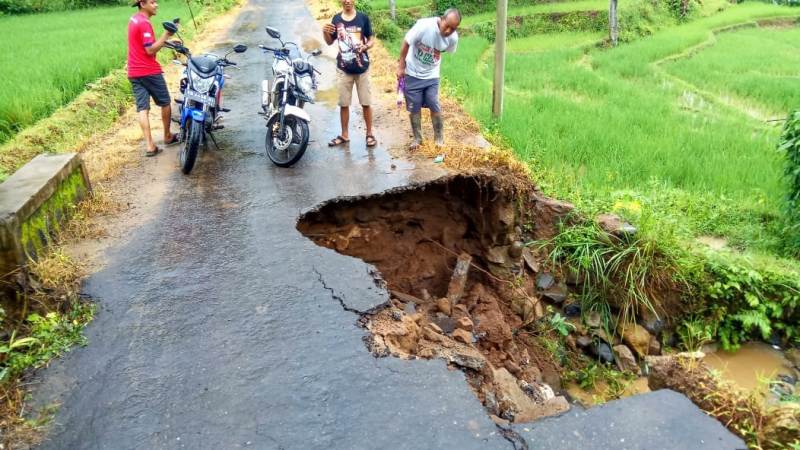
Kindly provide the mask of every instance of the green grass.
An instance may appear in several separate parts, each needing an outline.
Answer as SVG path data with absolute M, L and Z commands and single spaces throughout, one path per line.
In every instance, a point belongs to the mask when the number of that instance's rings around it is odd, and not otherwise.
M 667 70 L 673 75 L 683 79 L 702 89 L 721 97 L 738 99 L 744 107 L 750 105 L 778 117 L 784 117 L 789 110 L 800 108 L 800 70 L 800 53 L 798 49 L 800 41 L 800 29 L 796 28 L 786 29 L 748 29 L 719 34 L 714 45 L 690 57 L 680 59 L 668 65 Z
M 577 1 L 572 1 L 534 4 L 522 7 L 510 8 L 508 12 L 508 17 L 523 16 L 527 16 L 535 14 L 558 12 L 581 11 L 607 10 L 608 6 L 608 1 L 602 0 L 581 0 Z M 494 21 L 496 17 L 496 12 L 492 11 L 484 13 L 465 17 L 462 20 L 462 27 L 467 27 L 479 22 L 490 21 Z
M 31 15 L 0 17 L 0 24 L 4 37 L 0 46 L 0 65 L 3 69 L 3 75 L 0 79 L 0 143 L 7 141 L 20 130 L 51 114 L 57 109 L 69 102 L 85 89 L 86 84 L 107 74 L 110 70 L 124 65 L 126 59 L 128 18 L 135 12 L 133 8 L 123 6 Z M 189 17 L 185 2 L 177 0 L 161 0 L 159 14 L 152 20 L 158 36 L 161 31 L 160 22 L 168 18 Z
M 756 29 L 719 34 L 717 44 L 700 51 L 694 58 L 658 62 L 712 39 L 712 30 L 761 18 L 800 14 L 794 9 L 758 3 L 745 3 L 684 25 L 669 27 L 652 35 L 610 50 L 593 46 L 591 33 L 560 33 L 508 42 L 511 54 L 507 58 L 505 116 L 497 123 L 491 117 L 492 46 L 480 36 L 462 37 L 457 54 L 443 59 L 443 77 L 456 92 L 469 112 L 490 129 L 500 132 L 520 157 L 534 165 L 540 181 L 551 193 L 571 200 L 590 210 L 613 207 L 613 202 L 633 200 L 666 216 L 676 216 L 691 232 L 727 235 L 739 246 L 770 246 L 774 230 L 769 228 L 778 211 L 783 192 L 780 155 L 775 151 L 780 129 L 753 118 L 748 108 L 721 97 L 730 94 L 783 114 L 799 95 L 789 89 L 786 74 L 800 73 L 798 30 Z M 694 84 L 715 95 L 700 95 L 690 88 Z
M 396 0 L 396 8 L 399 9 L 410 8 L 414 7 L 427 6 L 430 4 L 430 0 Z M 374 11 L 383 10 L 389 10 L 389 0 L 367 0 L 370 5 Z

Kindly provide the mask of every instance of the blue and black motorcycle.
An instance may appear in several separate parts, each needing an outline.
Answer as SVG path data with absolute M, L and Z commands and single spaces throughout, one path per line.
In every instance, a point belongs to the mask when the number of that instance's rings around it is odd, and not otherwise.
M 178 32 L 179 18 L 163 24 L 164 29 L 174 34 L 179 39 L 167 43 L 166 46 L 187 57 L 187 63 L 178 63 L 185 66 L 184 76 L 179 84 L 183 98 L 174 100 L 179 106 L 180 140 L 182 147 L 179 153 L 179 162 L 183 174 L 189 174 L 194 166 L 201 143 L 205 145 L 208 137 L 216 144 L 212 132 L 224 128 L 218 121 L 220 112 L 228 112 L 229 110 L 221 107 L 221 96 L 225 81 L 224 68 L 237 65 L 226 58 L 232 53 L 244 53 L 247 49 L 246 45 L 238 44 L 221 58 L 213 54 L 206 54 L 202 56 L 192 56 L 190 50 L 186 48 Z

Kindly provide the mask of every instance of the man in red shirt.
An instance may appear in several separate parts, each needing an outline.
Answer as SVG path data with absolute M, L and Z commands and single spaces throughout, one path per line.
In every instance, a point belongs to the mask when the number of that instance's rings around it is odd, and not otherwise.
M 150 96 L 160 108 L 164 130 L 164 144 L 168 145 L 178 142 L 178 136 L 170 132 L 171 117 L 170 97 L 160 64 L 156 61 L 156 54 L 164 46 L 171 34 L 166 30 L 159 39 L 155 40 L 154 31 L 149 19 L 156 14 L 158 7 L 158 0 L 135 0 L 131 6 L 138 7 L 138 12 L 130 19 L 128 27 L 128 54 L 127 67 L 128 75 L 136 102 L 140 125 L 147 143 L 147 156 L 154 156 L 162 150 L 154 144 L 151 133 L 149 118 Z

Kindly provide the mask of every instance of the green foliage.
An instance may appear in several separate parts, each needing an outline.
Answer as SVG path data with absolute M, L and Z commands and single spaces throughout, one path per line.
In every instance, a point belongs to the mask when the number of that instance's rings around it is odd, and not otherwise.
M 402 36 L 402 31 L 391 19 L 378 17 L 374 20 L 374 31 L 376 36 L 380 39 L 387 41 L 394 41 L 398 39 Z
M 555 332 L 564 337 L 570 334 L 569 333 L 575 329 L 574 325 L 566 321 L 566 318 L 557 312 L 550 317 L 549 322 L 550 329 Z
M 126 4 L 127 0 L 0 0 L 0 14 L 21 14 L 38 13 L 52 11 L 59 11 L 77 9 L 101 6 L 117 6 Z
M 786 179 L 787 189 L 785 209 L 787 222 L 785 230 L 785 242 L 789 253 L 800 257 L 800 109 L 791 113 L 785 122 L 778 149 L 784 154 L 785 162 L 784 174 Z
M 708 323 L 701 318 L 690 315 L 677 326 L 676 331 L 678 335 L 680 343 L 684 350 L 692 352 L 700 350 L 703 345 L 712 341 L 715 335 L 714 331 Z
M 83 328 L 91 319 L 94 313 L 94 307 L 88 304 L 80 303 L 74 303 L 68 314 L 60 314 L 52 311 L 44 316 L 35 313 L 28 316 L 26 323 L 29 328 L 28 336 L 20 339 L 15 338 L 16 332 L 12 333 L 8 341 L 0 342 L 0 382 L 3 382 L 29 368 L 41 367 L 51 359 L 68 351 L 75 344 L 84 345 L 86 340 L 82 333 Z
M 800 320 L 800 275 L 794 270 L 764 263 L 757 265 L 743 257 L 736 257 L 707 253 L 704 257 L 705 261 L 702 273 L 698 274 L 693 281 L 698 290 L 698 302 L 692 307 L 697 316 L 705 318 L 705 325 L 713 330 L 725 350 L 734 350 L 743 342 L 754 338 L 767 340 L 775 333 L 787 342 L 800 342 L 800 330 L 796 327 Z
M 654 294 L 667 289 L 678 289 L 682 286 L 679 282 L 682 276 L 677 262 L 681 251 L 677 248 L 669 248 L 664 241 L 659 241 L 640 232 L 633 236 L 616 237 L 607 233 L 590 221 L 574 226 L 566 226 L 551 240 L 538 243 L 539 247 L 549 249 L 549 258 L 553 265 L 574 272 L 582 282 L 584 293 L 593 292 L 618 311 L 623 322 L 634 322 L 637 316 L 648 311 L 657 313 L 658 304 Z
M 603 11 L 569 11 L 537 14 L 526 16 L 518 16 L 510 18 L 507 29 L 508 38 L 512 39 L 525 37 L 537 34 L 573 31 L 605 31 L 608 27 L 608 14 Z M 478 22 L 471 26 L 471 32 L 481 36 L 490 41 L 495 41 L 495 21 Z

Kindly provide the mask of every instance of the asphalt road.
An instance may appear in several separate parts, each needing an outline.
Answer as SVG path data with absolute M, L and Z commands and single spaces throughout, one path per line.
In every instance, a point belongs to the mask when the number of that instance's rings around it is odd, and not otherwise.
M 258 111 L 260 82 L 269 71 L 269 61 L 255 46 L 269 41 L 262 27 L 270 25 L 299 42 L 318 35 L 318 28 L 301 1 L 250 0 L 235 22 L 221 48 L 240 41 L 250 46 L 249 52 L 236 57 L 241 67 L 226 84 L 226 106 L 232 108 L 217 139 L 224 150 L 204 153 L 190 177 L 169 169 L 157 180 L 168 193 L 156 207 L 152 219 L 130 230 L 128 242 L 109 249 L 105 268 L 87 278 L 83 290 L 99 304 L 96 320 L 87 328 L 89 346 L 75 350 L 38 373 L 40 384 L 35 392 L 36 403 L 61 403 L 44 449 L 207 449 L 264 448 L 332 449 L 514 448 L 524 439 L 531 448 L 738 448 L 741 443 L 678 394 L 655 394 L 586 413 L 571 413 L 530 426 L 514 427 L 520 438 L 505 438 L 470 391 L 461 372 L 448 370 L 444 362 L 371 357 L 362 340 L 366 332 L 356 326 L 358 315 L 344 308 L 364 311 L 387 300 L 387 294 L 376 286 L 365 263 L 317 246 L 294 230 L 299 213 L 335 196 L 371 193 L 436 176 L 436 172 L 390 157 L 382 146 L 370 151 L 363 146 L 363 131 L 354 131 L 350 149 L 328 149 L 324 142 L 338 133 L 338 113 L 330 101 L 311 106 L 312 144 L 305 158 L 291 170 L 273 167 L 263 154 L 264 123 Z M 319 60 L 325 90 L 333 86 L 334 68 L 330 57 Z M 173 155 L 163 154 L 157 164 L 174 165 Z M 585 437 L 574 441 L 576 429 Z

